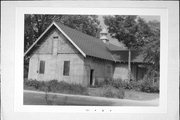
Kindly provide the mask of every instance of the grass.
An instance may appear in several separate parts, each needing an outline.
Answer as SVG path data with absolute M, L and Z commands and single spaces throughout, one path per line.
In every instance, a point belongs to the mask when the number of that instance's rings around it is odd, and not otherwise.
M 108 87 L 107 85 L 105 86 L 93 88 L 90 88 L 84 87 L 80 85 L 76 84 L 70 84 L 63 82 L 58 82 L 57 80 L 53 80 L 48 82 L 42 82 L 34 80 L 26 80 L 24 84 L 24 89 L 29 90 L 40 91 L 51 92 L 68 94 L 72 94 L 85 95 L 102 97 L 119 98 L 123 99 L 122 98 L 134 100 L 151 100 L 156 99 L 160 96 L 159 95 L 158 93 L 148 93 L 132 90 L 125 89 L 125 90 L 120 88 L 116 88 L 109 85 Z
M 140 92 L 133 90 L 129 90 L 125 89 L 124 98 L 124 99 L 137 100 L 149 100 L 158 99 L 159 98 L 159 94 L 157 93 L 150 93 Z M 88 91 L 89 95 L 92 96 L 99 96 L 103 93 L 103 89 L 101 88 L 89 88 Z
M 59 93 L 70 94 L 88 95 L 88 93 L 87 88 L 82 86 L 78 84 L 69 84 L 65 82 L 61 81 L 60 82 L 56 80 L 46 81 L 47 82 L 42 81 L 32 80 L 25 80 L 24 83 L 24 89 L 27 90 L 34 90 L 38 91 L 51 92 Z
M 143 92 L 132 90 L 125 90 L 125 95 L 124 99 L 139 100 L 152 100 L 160 98 L 159 97 L 159 93 L 149 93 Z
M 119 88 L 121 89 L 122 88 L 130 90 L 134 90 L 139 91 L 150 93 L 159 93 L 159 80 L 157 80 L 157 81 L 153 83 L 151 79 L 146 80 L 142 80 L 134 81 L 134 80 L 127 82 L 128 81 L 124 81 L 120 79 L 105 79 L 105 80 L 101 82 L 97 82 L 95 86 L 93 87 L 99 88 L 97 87 L 102 87 L 106 85 L 109 85 L 119 89 Z
M 87 95 L 89 95 L 89 91 L 88 91 L 87 87 L 84 87 L 79 84 L 71 84 L 61 81 L 54 80 L 43 82 L 45 81 L 29 80 L 25 80 L 24 83 L 24 89 L 29 90 L 34 90 L 48 92 L 60 93 L 69 94 Z M 119 88 L 118 89 L 114 87 L 109 85 L 104 85 L 106 86 L 100 87 L 102 88 L 102 92 L 96 95 L 97 96 L 103 97 L 118 98 L 124 98 L 124 90 Z
M 45 99 L 45 95 L 43 94 L 39 94 L 24 92 L 24 105 L 67 105 L 78 106 L 76 105 L 81 106 L 109 106 L 113 105 L 113 102 L 111 101 L 100 100 L 96 99 L 97 100 L 92 100 L 87 98 L 83 98 L 82 100 L 82 98 L 74 97 L 69 97 L 58 95 L 60 96 L 52 95 L 48 95 L 48 100 Z
M 89 106 L 150 106 L 154 105 L 156 106 L 158 105 L 158 101 L 157 100 L 147 101 L 144 100 L 151 100 L 146 96 L 150 93 L 136 93 L 136 91 L 126 91 L 126 98 L 127 96 L 127 92 L 131 99 L 135 99 L 136 100 L 126 101 L 128 100 L 116 99 L 113 100 L 109 99 L 98 99 L 94 97 L 79 97 L 75 95 L 73 95 L 73 97 L 68 95 L 54 94 L 48 94 L 47 99 L 44 98 L 46 98 L 46 94 L 42 92 L 40 93 L 34 92 L 30 92 L 24 91 L 24 105 L 67 105 Z M 99 91 L 95 93 L 97 93 L 102 90 L 99 88 L 95 88 L 91 89 L 90 87 L 90 90 L 93 95 L 92 91 Z M 141 95 L 141 98 L 137 98 L 136 94 Z M 155 98 L 159 96 L 150 95 L 151 98 L 155 97 Z M 137 100 L 142 100 L 142 102 L 136 101 Z M 134 94 L 133 95 L 133 96 L 130 95 Z M 143 98 L 144 98 L 146 99 L 142 99 Z

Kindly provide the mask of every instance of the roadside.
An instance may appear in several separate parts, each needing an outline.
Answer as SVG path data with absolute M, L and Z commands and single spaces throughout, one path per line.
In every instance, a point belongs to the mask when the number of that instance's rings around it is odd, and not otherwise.
M 140 101 L 147 100 L 154 100 L 159 98 L 159 94 L 157 93 L 147 93 L 133 90 L 129 90 L 125 89 L 124 92 L 125 92 L 124 99 L 135 100 L 142 100 Z M 88 88 L 88 92 L 90 96 L 100 96 L 100 93 L 101 95 L 103 91 L 102 88 Z
M 159 99 L 159 94 L 157 93 L 149 93 L 143 92 L 132 90 L 125 90 L 125 94 L 124 99 L 139 100 L 143 100 L 141 101 L 146 100 L 154 100 Z
M 24 90 L 24 105 L 67 105 L 90 106 L 157 106 L 158 104 L 158 99 L 155 100 L 143 101 L 134 100 L 122 99 L 108 98 L 91 96 L 77 95 L 64 94 L 56 93 L 50 93 L 46 94 L 45 92 L 33 91 L 28 90 Z
M 121 84 L 118 83 L 108 84 L 107 83 L 101 86 L 91 87 L 84 87 L 80 85 L 76 84 L 69 84 L 63 81 L 52 80 L 47 82 L 34 80 L 25 80 L 24 83 L 24 103 L 27 104 L 41 104 L 54 105 L 52 104 L 59 105 L 101 105 L 105 106 L 120 105 L 131 105 L 133 102 L 133 105 L 142 105 L 140 104 L 146 105 L 148 104 L 143 102 L 147 102 L 149 101 L 148 105 L 151 104 L 156 104 L 157 106 L 157 101 L 159 97 L 159 93 L 148 93 L 137 91 L 136 91 L 132 89 L 131 90 L 120 87 Z M 126 102 L 130 100 L 129 104 Z M 129 89 L 130 85 L 127 85 Z M 48 91 L 48 95 L 47 93 L 46 91 Z

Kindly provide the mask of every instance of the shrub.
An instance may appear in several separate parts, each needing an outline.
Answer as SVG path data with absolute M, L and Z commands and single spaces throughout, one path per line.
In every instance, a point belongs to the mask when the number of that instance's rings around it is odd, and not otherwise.
M 113 80 L 108 78 L 105 78 L 104 81 L 96 81 L 94 88 L 95 87 L 101 87 L 105 86 L 110 85 L 114 86 L 115 84 L 115 87 L 119 87 L 118 84 L 116 85 L 117 84 L 113 82 L 117 82 Z
M 56 92 L 64 93 L 73 94 L 82 94 L 86 95 L 85 94 L 87 95 L 88 91 L 87 93 L 87 88 L 84 87 L 78 84 L 70 84 L 63 81 L 58 82 L 57 80 L 54 80 L 50 81 L 47 83 L 49 91 Z
M 31 87 L 35 87 L 33 88 L 38 89 L 42 86 L 43 86 L 44 83 L 36 80 L 29 80 L 25 79 L 24 81 L 24 85 Z
M 36 89 L 37 90 L 48 92 L 57 92 L 61 93 L 74 94 L 79 94 L 88 95 L 88 91 L 86 87 L 81 86 L 80 84 L 70 84 L 63 81 L 60 81 L 60 82 L 56 80 L 46 81 L 47 82 L 42 81 L 32 80 L 24 80 L 24 87 L 32 87 Z
M 138 91 L 146 92 L 151 93 L 155 93 L 159 92 L 159 82 L 155 82 L 155 84 L 152 84 L 152 80 L 149 78 L 150 79 L 146 79 L 137 81 L 133 80 L 128 82 L 124 80 L 124 81 L 120 79 L 113 80 L 111 79 L 106 79 L 102 82 L 96 82 L 99 83 L 95 86 L 98 87 L 108 86 L 113 86 L 115 88 L 120 89 L 122 88 L 131 90 L 132 89 Z M 160 80 L 155 80 L 158 81 Z
M 123 88 L 123 84 L 125 84 L 121 81 L 117 80 L 113 80 L 111 83 L 112 86 L 116 88 Z
M 124 97 L 124 93 L 125 95 L 124 90 L 125 89 L 120 88 L 118 89 L 112 86 L 108 85 L 103 87 L 103 92 L 101 96 L 105 97 L 109 97 L 113 98 L 111 97 L 115 98 L 119 98 L 123 99 Z
M 96 83 L 94 87 L 102 87 L 107 84 L 104 83 L 104 81 L 99 81 L 101 82 L 97 82 L 97 85 Z
M 141 91 L 151 93 L 158 93 L 159 91 L 159 82 L 154 83 L 154 84 L 149 80 L 144 80 L 144 81 L 141 86 Z
M 120 79 L 115 79 L 117 80 L 110 80 L 107 82 L 104 83 L 109 83 L 104 85 L 110 85 L 114 87 L 119 89 L 120 88 L 128 89 L 132 89 L 132 85 L 126 81 L 124 79 L 124 81 Z
M 134 81 L 129 81 L 131 82 L 127 83 L 126 89 L 130 89 L 128 90 L 132 89 L 138 91 L 142 90 L 141 89 L 141 86 L 143 82 L 142 80 L 137 81 L 133 80 Z

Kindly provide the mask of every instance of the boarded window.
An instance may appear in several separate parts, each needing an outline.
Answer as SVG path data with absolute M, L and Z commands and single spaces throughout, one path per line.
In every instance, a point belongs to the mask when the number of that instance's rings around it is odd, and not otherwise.
M 45 61 L 40 61 L 39 73 L 42 74 L 44 74 L 45 70 Z
M 69 76 L 70 66 L 70 61 L 64 61 L 64 65 L 63 74 L 65 76 Z

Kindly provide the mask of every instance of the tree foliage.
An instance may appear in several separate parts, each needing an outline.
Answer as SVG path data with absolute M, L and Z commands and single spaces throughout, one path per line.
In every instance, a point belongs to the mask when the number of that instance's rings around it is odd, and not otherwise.
M 148 62 L 153 63 L 152 67 L 151 65 L 148 72 L 150 73 L 155 72 L 155 73 L 159 73 L 160 51 L 160 23 L 157 21 L 152 21 L 148 22 L 148 23 L 138 16 L 122 16 L 116 15 L 114 16 L 106 16 L 104 17 L 104 21 L 105 23 L 108 27 L 109 32 L 112 37 L 115 38 L 126 45 L 126 47 L 130 48 L 131 49 L 136 49 L 141 50 L 145 57 L 144 56 L 144 61 Z
M 60 22 L 65 25 L 78 30 L 89 35 L 96 37 L 98 36 L 99 29 L 99 23 L 98 16 L 94 15 L 57 15 L 33 14 L 26 14 L 25 17 L 24 41 L 24 51 L 26 51 L 34 42 L 43 32 L 52 22 L 54 20 Z
M 152 34 L 152 36 L 149 36 L 149 42 L 145 45 L 143 46 L 142 50 L 145 55 L 145 59 L 143 60 L 153 63 L 153 65 L 149 68 L 149 72 L 155 72 L 152 74 L 156 73 L 155 74 L 159 71 L 160 67 L 159 69 L 160 65 L 160 23 L 157 21 L 150 21 L 148 24 L 151 30 Z
M 116 15 L 114 16 L 106 16 L 104 17 L 104 21 L 105 23 L 108 27 L 109 32 L 112 37 L 118 39 L 118 40 L 126 45 L 126 47 L 131 48 L 138 48 L 143 46 L 148 40 L 148 36 L 152 35 L 151 34 L 150 29 L 146 22 L 141 18 L 137 16 L 127 16 L 121 15 L 123 16 Z

